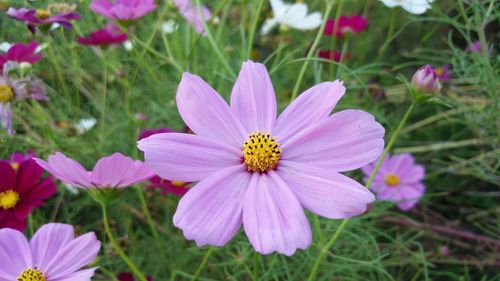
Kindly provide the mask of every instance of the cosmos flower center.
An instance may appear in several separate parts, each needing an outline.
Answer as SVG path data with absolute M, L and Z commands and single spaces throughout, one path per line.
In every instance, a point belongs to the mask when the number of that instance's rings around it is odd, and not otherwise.
M 275 168 L 279 162 L 282 151 L 279 147 L 281 145 L 276 141 L 276 137 L 271 136 L 271 134 L 263 132 L 258 131 L 255 133 L 250 134 L 247 140 L 243 145 L 244 163 L 249 171 L 262 173 Z
M 46 281 L 46 278 L 44 274 L 39 270 L 35 268 L 36 269 L 33 269 L 29 268 L 24 271 L 17 277 L 17 281 Z
M 0 103 L 7 103 L 11 101 L 14 95 L 14 94 L 10 86 L 4 84 L 0 84 Z
M 392 173 L 385 175 L 385 183 L 389 186 L 393 187 L 399 184 L 400 181 L 398 176 Z
M 1 207 L 6 210 L 15 207 L 20 200 L 20 199 L 19 193 L 13 190 L 7 190 L 9 191 L 1 192 L 0 193 L 0 207 Z
M 51 17 L 51 12 L 49 10 L 45 9 L 36 9 L 36 15 L 35 13 L 36 18 L 44 20 L 45 19 L 47 19 Z
M 186 185 L 186 182 L 178 181 L 174 181 L 176 180 L 172 181 L 171 180 L 171 184 L 176 187 L 182 187 Z
M 12 162 L 11 165 L 12 168 L 16 171 L 19 169 L 20 165 L 18 162 Z

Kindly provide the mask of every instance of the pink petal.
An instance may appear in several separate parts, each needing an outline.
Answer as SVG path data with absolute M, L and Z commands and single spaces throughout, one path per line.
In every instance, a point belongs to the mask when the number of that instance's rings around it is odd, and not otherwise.
M 12 189 L 16 186 L 16 173 L 9 162 L 7 161 L 0 161 L 0 192 L 1 192 Z
M 39 182 L 42 175 L 43 170 L 34 160 L 30 159 L 21 163 L 18 170 L 17 175 L 17 187 L 16 191 L 22 194 L 28 191 L 32 188 Z
M 361 110 L 345 110 L 334 114 L 324 121 L 320 123 L 310 127 L 293 137 L 282 146 L 283 152 L 282 159 L 294 161 L 328 169 L 339 172 L 353 170 L 372 162 L 380 156 L 384 147 L 384 129 L 380 124 L 376 122 L 373 116 Z
M 33 158 L 39 165 L 53 175 L 53 176 L 66 183 L 81 187 L 88 187 L 92 186 L 90 179 L 90 172 L 86 171 L 79 163 L 72 159 L 67 157 L 63 153 L 57 152 L 53 155 L 49 156 L 48 162 L 38 158 Z
M 265 174 L 253 173 L 250 185 L 246 193 L 243 211 L 243 222 L 245 231 L 251 243 L 257 252 L 264 254 L 269 254 L 276 251 L 289 256 L 295 253 L 296 249 L 305 249 L 311 244 L 311 232 L 308 221 L 298 200 L 288 186 L 273 170 Z
M 111 19 L 115 19 L 115 18 L 110 12 L 110 11 L 113 6 L 113 5 L 110 1 L 106 0 L 93 0 L 90 6 L 90 8 L 91 10 L 104 16 Z
M 275 123 L 277 106 L 276 99 L 272 83 L 266 68 L 263 64 L 246 61 L 243 64 L 238 77 L 233 88 L 231 96 L 231 109 L 235 116 L 237 116 L 247 132 L 249 133 L 257 131 L 266 132 L 272 132 Z
M 420 183 L 415 183 L 417 184 L 410 184 L 405 186 L 401 186 L 401 193 L 400 191 L 401 196 L 399 202 L 396 202 L 400 210 L 406 211 L 414 207 L 419 201 L 423 195 L 425 191 L 425 187 L 424 185 Z
M 304 207 L 319 215 L 333 219 L 338 219 L 349 218 L 361 214 L 366 211 L 367 205 L 375 201 L 375 196 L 366 188 L 354 180 L 341 174 L 321 168 L 303 164 L 286 161 L 281 161 L 279 172 L 282 177 L 288 184 Z
M 94 275 L 97 268 L 98 267 L 94 267 L 94 268 L 87 269 L 79 271 L 63 277 L 61 278 L 52 279 L 49 281 L 91 281 L 91 279 Z
M 67 224 L 53 223 L 42 225 L 32 238 L 30 242 L 31 248 L 33 255 L 33 264 L 43 272 L 45 272 L 48 268 L 48 266 L 63 247 L 74 239 L 74 231 L 73 226 Z
M 248 137 L 243 127 L 236 117 L 231 112 L 229 107 L 222 97 L 205 82 L 200 77 L 185 72 L 177 90 L 177 104 L 179 112 L 187 126 L 198 135 L 223 143 L 231 144 L 241 150 L 244 140 Z
M 345 88 L 342 83 L 337 80 L 333 82 L 325 82 L 314 86 L 300 95 L 282 112 L 277 120 L 274 134 L 278 137 L 278 141 L 283 144 L 291 137 L 313 124 L 329 116 L 335 106 L 345 92 Z
M 151 136 L 138 142 L 138 148 L 145 153 L 145 162 L 152 170 L 164 179 L 189 182 L 201 180 L 218 171 L 225 168 L 241 164 L 242 151 L 232 146 L 217 142 L 207 138 L 195 135 L 178 133 L 165 133 Z
M 92 262 L 96 257 L 100 249 L 101 245 L 100 241 L 97 240 L 94 233 L 90 232 L 76 238 L 62 246 L 45 268 L 45 272 L 49 280 L 66 277 Z
M 91 180 L 93 184 L 100 188 L 114 188 L 125 187 L 130 184 L 134 184 L 138 182 L 143 181 L 153 176 L 153 175 L 147 168 L 137 164 L 136 161 L 119 153 L 114 153 L 113 155 L 101 158 L 96 164 L 91 175 Z
M 223 246 L 238 232 L 242 222 L 242 214 L 244 195 L 250 181 L 250 174 L 246 172 L 243 166 L 236 166 L 227 168 L 218 172 L 203 180 L 188 191 L 181 199 L 175 214 L 173 220 L 175 226 L 182 229 L 185 237 L 190 240 L 195 240 L 198 246 L 208 245 Z
M 17 280 L 17 276 L 26 269 L 32 267 L 33 263 L 32 257 L 28 241 L 26 239 L 22 233 L 16 230 L 5 228 L 0 230 L 0 278 L 8 280 Z

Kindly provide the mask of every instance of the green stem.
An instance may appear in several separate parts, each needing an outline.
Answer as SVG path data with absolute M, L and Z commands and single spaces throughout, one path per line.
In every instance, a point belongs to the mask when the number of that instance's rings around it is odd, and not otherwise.
M 253 281 L 257 281 L 258 279 L 258 273 L 259 267 L 260 255 L 256 252 L 254 252 L 253 257 L 253 266 L 252 279 Z
M 147 204 L 144 196 L 143 189 L 137 189 L 139 200 L 141 204 L 142 209 L 149 227 L 152 233 L 156 243 L 163 255 L 163 248 L 160 241 L 160 237 L 153 222 L 150 212 L 149 212 Z
M 257 27 L 258 22 L 262 8 L 264 0 L 260 0 L 258 4 L 256 13 L 254 18 L 253 19 L 251 26 L 248 42 L 247 57 L 248 60 L 251 56 L 251 54 L 253 46 L 254 39 Z
M 333 30 L 337 30 L 339 22 L 339 19 L 342 13 L 344 4 L 344 1 L 340 1 L 336 10 L 335 18 Z M 331 46 L 330 50 L 334 52 L 335 52 L 337 45 L 337 39 L 335 34 L 334 33 L 331 37 Z M 333 75 L 333 71 L 336 65 L 338 71 L 339 66 L 332 63 L 329 64 L 330 72 L 330 76 Z
M 344 41 L 343 43 L 342 50 L 341 49 L 339 64 L 342 64 L 345 60 L 345 56 L 347 52 L 347 49 L 349 41 L 349 37 L 347 37 Z M 336 76 L 335 77 L 336 79 L 340 79 L 341 69 L 340 65 L 338 65 L 337 68 Z
M 378 52 L 378 61 L 384 55 L 387 48 L 390 43 L 391 43 L 394 32 L 396 22 L 397 10 L 392 8 L 391 17 L 388 30 L 385 41 L 384 42 L 380 48 Z
M 135 276 L 141 281 L 147 281 L 146 277 L 144 275 L 138 268 L 132 260 L 128 257 L 115 238 L 110 228 L 109 222 L 108 211 L 108 204 L 101 201 L 103 219 L 105 230 L 106 233 L 112 245 L 116 251 L 123 260 L 128 266 Z
M 390 150 L 395 142 L 401 130 L 407 121 L 417 102 L 413 102 L 408 109 L 392 135 L 382 155 L 377 162 L 374 169 L 371 174 L 369 179 L 366 184 L 365 187 L 369 189 L 377 172 L 381 165 L 383 160 Z M 322 247 L 320 253 L 317 258 L 314 264 L 307 281 L 311 281 L 316 280 L 316 275 L 318 269 L 329 250 L 337 240 L 349 221 L 349 219 L 343 219 L 339 227 L 324 247 Z
M 198 280 L 197 279 L 203 270 L 208 261 L 208 260 L 212 253 L 214 249 L 213 247 L 209 247 L 202 261 L 196 271 L 192 279 L 192 281 Z
M 333 7 L 333 1 L 328 1 L 326 6 L 325 13 L 323 18 L 323 22 L 320 28 L 312 45 L 309 50 L 305 60 L 299 73 L 299 75 L 291 96 L 291 101 L 292 101 L 297 97 L 299 89 L 310 61 L 310 59 L 316 51 L 316 49 L 323 34 L 324 29 L 326 25 L 329 15 Z

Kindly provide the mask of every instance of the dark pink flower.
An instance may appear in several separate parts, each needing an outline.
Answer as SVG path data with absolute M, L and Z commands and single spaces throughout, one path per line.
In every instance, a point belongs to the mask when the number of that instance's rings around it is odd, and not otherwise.
M 334 61 L 336 62 L 340 62 L 341 60 L 341 56 L 342 56 L 340 52 L 331 50 L 321 50 L 318 52 L 318 56 L 321 58 Z M 350 54 L 349 53 L 345 53 L 343 56 L 342 60 L 347 60 L 350 56 Z
M 25 154 L 20 152 L 16 152 L 12 154 L 9 160 L 10 163 L 13 168 L 17 171 L 21 164 L 33 158 L 34 157 L 36 157 L 36 153 L 30 150 Z
M 146 188 L 157 188 L 162 190 L 162 195 L 174 194 L 175 195 L 179 196 L 183 196 L 189 189 L 188 185 L 191 183 L 179 181 L 172 181 L 163 179 L 158 176 L 155 176 L 149 180 L 151 184 L 147 185 Z
M 158 128 L 156 129 L 150 129 L 142 130 L 140 134 L 139 135 L 138 140 L 140 140 L 156 134 L 177 132 L 169 128 Z
M 0 161 L 0 228 L 8 227 L 22 231 L 26 228 L 26 219 L 33 208 L 42 206 L 46 200 L 54 195 L 56 191 L 56 186 L 50 177 L 42 178 L 42 168 L 38 166 L 34 160 L 31 159 L 22 161 L 18 166 L 8 161 Z
M 8 51 L 4 54 L 0 54 L 0 73 L 3 69 L 3 67 L 6 62 L 11 61 L 20 63 L 23 62 L 27 62 L 33 64 L 37 62 L 42 58 L 43 54 L 39 53 L 36 53 L 36 50 L 39 45 L 37 41 L 33 41 L 28 44 L 17 43 L 10 47 Z
M 451 79 L 451 75 L 450 66 L 447 64 L 435 69 L 436 76 L 442 81 L 447 81 Z
M 120 281 L 135 281 L 134 276 L 132 273 L 128 272 L 122 272 L 117 275 L 117 279 Z M 149 276 L 148 276 L 145 278 L 149 281 L 153 281 L 153 278 Z
M 115 44 L 119 44 L 125 42 L 128 38 L 128 36 L 120 30 L 120 29 L 117 25 L 113 23 L 108 23 L 104 28 L 96 30 L 86 37 L 78 37 L 77 40 L 80 43 L 85 45 L 100 46 L 105 46 Z
M 348 34 L 355 33 L 359 33 L 363 31 L 367 28 L 367 20 L 363 16 L 357 15 L 352 16 L 342 16 L 337 20 L 329 19 L 326 24 L 324 32 L 325 34 L 330 36 L 335 35 L 338 39 Z
M 142 17 L 146 14 L 151 12 L 156 9 L 156 4 L 155 6 L 154 0 L 117 0 L 113 2 L 108 0 L 93 0 L 90 6 L 91 10 L 102 15 L 103 16 L 113 20 L 122 21 L 130 21 L 135 20 Z
M 7 12 L 8 15 L 18 20 L 23 21 L 27 24 L 31 31 L 34 32 L 35 26 L 46 25 L 50 25 L 56 23 L 66 28 L 72 28 L 71 21 L 80 19 L 80 15 L 75 12 L 66 12 L 52 15 L 50 11 L 45 9 L 31 9 L 23 8 L 17 9 L 13 8 L 9 8 Z
M 481 53 L 482 49 L 482 48 L 481 44 L 479 40 L 477 40 L 468 45 L 466 49 L 467 52 L 472 53 L 476 52 L 477 53 Z

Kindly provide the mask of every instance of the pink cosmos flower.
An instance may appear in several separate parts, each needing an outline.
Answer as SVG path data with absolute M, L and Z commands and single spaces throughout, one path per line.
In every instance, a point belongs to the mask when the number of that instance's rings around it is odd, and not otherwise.
M 438 77 L 435 71 L 431 66 L 427 64 L 422 67 L 416 72 L 412 78 L 411 83 L 412 87 L 417 91 L 423 93 L 435 94 L 439 93 L 441 89 L 441 85 Z
M 116 24 L 112 23 L 108 23 L 104 28 L 97 30 L 93 32 L 87 37 L 78 37 L 77 40 L 80 44 L 98 46 L 104 46 L 123 43 L 128 40 L 128 36 L 120 30 L 120 29 Z
M 43 54 L 39 53 L 36 53 L 36 49 L 37 49 L 39 45 L 37 41 L 32 41 L 31 43 L 27 44 L 18 43 L 9 48 L 5 54 L 0 54 L 0 72 L 3 71 L 3 65 L 9 61 L 21 63 L 22 62 L 27 62 L 33 64 L 37 62 L 42 58 Z
M 340 62 L 341 60 L 344 61 L 349 59 L 350 55 L 349 53 L 345 53 L 342 59 L 342 55 L 341 53 L 337 51 L 327 50 L 319 50 L 318 55 L 318 57 L 325 59 L 330 60 L 337 62 Z
M 467 46 L 466 51 L 470 53 L 481 53 L 482 49 L 481 42 L 478 40 L 473 42 Z
M 72 27 L 71 21 L 80 19 L 80 15 L 75 12 L 65 12 L 54 15 L 51 14 L 50 10 L 46 9 L 30 9 L 24 8 L 16 9 L 12 7 L 8 9 L 7 14 L 13 18 L 25 22 L 28 26 L 31 31 L 34 32 L 36 26 L 40 26 L 49 25 L 56 23 L 66 28 L 71 29 Z
M 101 188 L 116 188 L 121 189 L 144 181 L 150 178 L 154 175 L 141 161 L 134 160 L 119 153 L 114 153 L 113 155 L 101 158 L 96 164 L 92 172 L 88 171 L 84 168 L 76 161 L 67 157 L 59 151 L 49 157 L 47 162 L 41 159 L 33 158 L 38 164 L 54 176 L 63 182 L 69 184 L 86 189 Z
M 7 133 L 13 135 L 15 132 L 12 125 L 12 105 L 15 101 L 27 99 L 42 100 L 47 100 L 48 98 L 45 92 L 45 88 L 42 81 L 32 75 L 28 75 L 24 78 L 20 79 L 11 79 L 10 72 L 20 68 L 19 63 L 9 61 L 3 65 L 2 75 L 0 75 L 0 125 L 7 130 Z
M 329 19 L 326 24 L 324 34 L 331 36 L 334 35 L 339 39 L 347 34 L 352 34 L 359 33 L 363 31 L 367 28 L 367 19 L 360 15 L 354 15 L 352 16 L 342 16 L 336 20 Z
M 371 189 L 376 193 L 379 200 L 394 201 L 401 210 L 406 211 L 414 207 L 423 195 L 425 191 L 425 187 L 422 183 L 425 173 L 424 166 L 415 164 L 414 158 L 409 154 L 399 154 L 401 155 L 386 156 L 375 177 Z M 362 168 L 366 181 L 374 169 L 375 163 L 372 163 Z
M 107 18 L 118 21 L 131 21 L 136 20 L 151 12 L 156 9 L 156 4 L 155 6 L 154 0 L 115 0 L 114 2 L 107 0 L 93 0 L 90 6 L 90 9 L 95 12 L 98 13 Z
M 193 27 L 199 34 L 204 34 L 205 31 L 203 26 L 203 22 L 209 20 L 211 17 L 211 12 L 207 7 L 203 6 L 199 6 L 195 4 L 190 0 L 173 0 L 174 5 L 178 8 L 180 13 Z
M 18 162 L 0 161 L 0 228 L 8 227 L 22 231 L 26 228 L 26 219 L 31 211 L 36 207 L 42 206 L 46 200 L 54 195 L 56 191 L 56 186 L 50 177 L 42 178 L 42 170 L 33 159 L 29 159 Z M 16 158 L 21 155 L 15 155 Z
M 438 77 L 440 81 L 447 81 L 451 79 L 451 76 L 450 65 L 447 64 L 435 69 L 436 76 Z
M 15 280 L 24 281 L 90 281 L 95 272 L 96 268 L 80 269 L 92 262 L 97 256 L 101 246 L 101 242 L 96 239 L 96 235 L 92 232 L 76 237 L 75 238 L 73 226 L 67 224 L 53 223 L 48 223 L 39 228 L 29 242 L 22 233 L 13 229 L 0 229 L 0 280 L 11 281 Z
M 138 146 L 145 154 L 145 161 L 161 178 L 191 182 L 200 181 L 181 198 L 173 220 L 174 224 L 182 229 L 186 238 L 195 241 L 200 246 L 207 244 L 221 246 L 227 243 L 237 232 L 242 224 L 253 247 L 262 254 L 277 252 L 292 256 L 297 248 L 304 249 L 311 244 L 311 231 L 303 207 L 326 218 L 337 219 L 350 217 L 363 213 L 374 199 L 374 195 L 360 184 L 340 173 L 361 167 L 378 158 L 383 150 L 384 128 L 375 121 L 373 116 L 361 110 L 345 110 L 329 115 L 346 90 L 340 81 L 321 83 L 304 92 L 296 99 L 277 117 L 277 103 L 270 77 L 264 65 L 249 61 L 244 63 L 233 89 L 229 106 L 220 95 L 198 76 L 185 72 L 179 85 L 176 99 L 179 112 L 185 123 L 197 135 L 178 133 L 156 134 L 138 142 Z
M 120 281 L 135 281 L 134 275 L 132 273 L 128 272 L 122 272 L 117 275 L 117 279 Z M 153 281 L 153 278 L 149 276 L 148 276 L 145 278 L 149 281 Z

